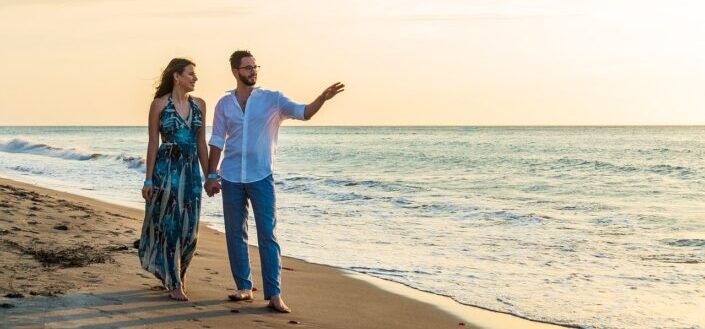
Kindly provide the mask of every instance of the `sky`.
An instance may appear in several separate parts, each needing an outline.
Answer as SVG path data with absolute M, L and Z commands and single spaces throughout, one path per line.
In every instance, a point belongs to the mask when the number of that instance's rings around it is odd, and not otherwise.
M 208 115 L 219 98 L 236 85 L 227 58 L 236 49 L 250 49 L 260 66 L 258 86 L 279 91 L 296 101 L 307 104 L 333 82 L 345 82 L 347 90 L 332 100 L 310 122 L 286 122 L 294 125 L 705 125 L 705 1 L 690 1 L 464 0 L 413 1 L 409 0 L 258 0 L 222 1 L 0 0 L 0 125 L 146 125 L 148 109 L 158 76 L 173 56 L 193 59 L 199 79 L 193 94 L 206 100 Z

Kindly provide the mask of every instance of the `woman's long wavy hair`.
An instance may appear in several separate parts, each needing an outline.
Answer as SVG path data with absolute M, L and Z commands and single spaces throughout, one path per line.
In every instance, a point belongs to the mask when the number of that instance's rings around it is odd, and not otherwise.
M 185 68 L 190 65 L 195 66 L 195 63 L 187 59 L 181 58 L 173 58 L 169 63 L 162 73 L 160 82 L 156 88 L 154 99 L 158 98 L 168 94 L 173 91 L 174 85 L 174 77 L 173 79 L 174 72 L 180 74 L 184 72 Z

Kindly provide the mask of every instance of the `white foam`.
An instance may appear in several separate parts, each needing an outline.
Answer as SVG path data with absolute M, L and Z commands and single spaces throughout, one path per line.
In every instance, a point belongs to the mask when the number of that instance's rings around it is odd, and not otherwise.
M 132 156 L 122 153 L 116 156 L 92 152 L 78 148 L 72 148 L 68 149 L 56 147 L 40 143 L 35 143 L 25 139 L 19 138 L 14 138 L 8 141 L 0 142 L 0 152 L 30 154 L 70 160 L 76 160 L 80 161 L 106 159 L 112 159 L 123 162 L 130 168 L 139 170 L 145 173 L 145 160 L 139 156 Z

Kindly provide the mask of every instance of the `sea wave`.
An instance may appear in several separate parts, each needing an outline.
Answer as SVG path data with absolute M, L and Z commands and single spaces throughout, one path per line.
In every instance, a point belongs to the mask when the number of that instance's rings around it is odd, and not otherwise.
M 8 141 L 0 142 L 0 152 L 31 154 L 69 160 L 85 161 L 94 160 L 113 160 L 122 162 L 132 169 L 144 170 L 145 161 L 142 157 L 136 156 L 131 156 L 123 153 L 115 155 L 96 153 L 75 148 L 65 149 L 67 148 L 54 147 L 46 144 L 36 143 L 19 138 L 15 138 Z
M 668 245 L 676 247 L 705 247 L 705 239 L 664 239 L 663 242 Z
M 565 169 L 590 169 L 622 173 L 626 173 L 639 171 L 639 168 L 631 165 L 619 165 L 608 162 L 596 160 L 589 160 L 574 158 L 562 158 L 555 161 Z
M 45 173 L 44 172 L 40 170 L 33 169 L 25 166 L 12 166 L 14 167 L 9 167 L 7 168 L 15 171 L 29 173 L 37 175 L 41 175 Z
M 695 174 L 694 170 L 686 167 L 680 166 L 675 166 L 664 164 L 659 165 L 651 166 L 648 171 L 659 174 L 671 174 L 681 176 L 691 176 Z
M 664 175 L 670 175 L 678 177 L 691 177 L 696 175 L 696 169 L 681 166 L 665 164 L 660 164 L 649 166 L 640 166 L 636 164 L 627 165 L 623 165 L 597 160 L 588 160 L 576 158 L 561 158 L 550 164 L 552 169 L 567 170 L 573 170 L 577 169 L 584 170 L 593 170 L 623 174 L 650 173 Z

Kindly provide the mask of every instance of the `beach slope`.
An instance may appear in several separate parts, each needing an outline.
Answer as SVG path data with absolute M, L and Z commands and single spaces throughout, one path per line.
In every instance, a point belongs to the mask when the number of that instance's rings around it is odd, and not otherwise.
M 139 238 L 143 215 L 141 211 L 0 178 L 0 304 L 0 328 L 113 328 L 136 327 L 161 328 L 212 328 L 235 327 L 258 328 L 472 328 L 474 327 L 432 305 L 380 289 L 367 282 L 350 277 L 341 270 L 284 257 L 282 276 L 284 296 L 294 313 L 280 314 L 267 309 L 260 290 L 253 302 L 230 302 L 226 296 L 234 290 L 223 233 L 200 226 L 198 250 L 186 277 L 186 287 L 190 302 L 177 302 L 169 299 L 157 280 L 141 268 L 133 243 Z M 261 288 L 258 250 L 251 248 L 254 285 Z

